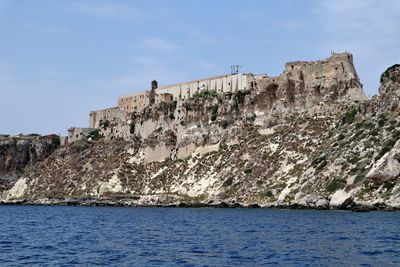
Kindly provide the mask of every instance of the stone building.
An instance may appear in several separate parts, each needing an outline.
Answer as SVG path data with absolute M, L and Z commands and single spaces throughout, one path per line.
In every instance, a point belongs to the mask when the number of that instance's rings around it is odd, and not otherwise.
M 250 85 L 248 81 L 253 79 L 252 74 L 236 73 L 238 74 L 231 74 L 200 79 L 187 82 L 184 82 L 157 88 L 156 91 L 157 94 L 167 93 L 172 95 L 174 100 L 185 100 L 190 98 L 195 93 L 205 90 L 211 90 L 215 91 L 219 93 L 228 92 L 236 92 L 234 91 L 249 89 Z
M 140 92 L 118 97 L 118 107 L 126 112 L 130 113 L 134 111 L 140 111 L 144 109 L 146 107 L 150 105 L 150 92 L 146 91 L 144 92 Z
M 126 112 L 130 113 L 135 111 L 139 112 L 149 105 L 163 101 L 169 102 L 189 99 L 194 94 L 204 90 L 212 90 L 219 93 L 228 92 L 236 92 L 234 91 L 249 89 L 254 78 L 252 74 L 236 73 L 238 74 L 231 74 L 206 78 L 160 87 L 159 88 L 156 81 L 152 81 L 152 87 L 150 91 L 144 91 L 130 94 L 118 97 L 118 107 Z
M 126 121 L 126 118 L 128 111 L 126 111 L 120 107 L 114 107 L 112 108 L 111 108 L 100 110 L 90 112 L 89 117 L 89 128 L 99 128 L 102 126 L 107 126 L 107 124 L 113 123 L 117 123 Z

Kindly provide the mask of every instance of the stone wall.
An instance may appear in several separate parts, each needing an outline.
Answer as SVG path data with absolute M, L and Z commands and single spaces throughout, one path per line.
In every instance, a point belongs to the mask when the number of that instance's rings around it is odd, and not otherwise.
M 231 74 L 213 77 L 207 78 L 186 82 L 176 84 L 157 88 L 155 92 L 159 94 L 166 93 L 172 94 L 175 101 L 188 99 L 194 94 L 200 91 L 206 90 L 215 91 L 219 93 L 228 92 L 234 92 L 238 90 L 242 90 L 249 89 L 249 85 L 248 80 L 252 78 L 252 74 L 237 73 L 239 74 Z
M 97 129 L 93 128 L 85 128 L 73 127 L 69 129 L 68 130 L 68 143 L 70 143 L 86 138 L 95 130 Z
M 99 128 L 105 124 L 115 123 L 118 122 L 125 123 L 126 121 L 127 116 L 127 112 L 118 107 L 114 107 L 112 108 L 111 108 L 100 110 L 90 112 L 89 117 L 89 128 Z

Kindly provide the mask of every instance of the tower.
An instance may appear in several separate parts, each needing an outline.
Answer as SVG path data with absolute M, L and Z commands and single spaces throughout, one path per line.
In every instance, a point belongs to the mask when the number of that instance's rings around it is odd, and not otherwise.
M 155 91 L 158 87 L 158 82 L 155 80 L 154 79 L 151 83 L 151 89 L 149 97 L 149 105 L 154 105 L 155 103 L 156 92 Z

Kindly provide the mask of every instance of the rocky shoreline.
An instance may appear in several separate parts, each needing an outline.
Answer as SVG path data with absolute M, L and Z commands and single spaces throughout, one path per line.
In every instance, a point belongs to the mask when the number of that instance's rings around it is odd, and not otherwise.
M 38 199 L 34 200 L 28 199 L 20 199 L 12 201 L 1 201 L 0 205 L 15 205 L 38 206 L 81 206 L 104 207 L 123 207 L 142 208 L 146 207 L 169 208 L 251 208 L 274 209 L 305 210 L 342 210 L 356 212 L 383 211 L 388 211 L 392 212 L 396 211 L 400 211 L 400 207 L 395 207 L 389 206 L 383 203 L 378 203 L 372 204 L 360 202 L 353 202 L 344 207 L 320 206 L 308 206 L 297 203 L 289 204 L 282 204 L 260 205 L 256 203 L 250 204 L 246 204 L 234 201 L 203 201 L 199 202 L 195 201 L 191 202 L 183 202 L 179 201 L 173 202 L 165 202 L 163 203 L 158 201 L 150 202 L 141 201 L 139 197 L 133 197 L 131 198 L 104 198 L 100 199 L 92 198 L 68 198 L 46 199 Z

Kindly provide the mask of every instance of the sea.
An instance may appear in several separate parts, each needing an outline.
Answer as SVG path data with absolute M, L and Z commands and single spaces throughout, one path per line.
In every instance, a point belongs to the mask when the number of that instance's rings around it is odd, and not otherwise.
M 237 208 L 233 209 L 211 208 L 135 208 L 101 207 L 39 206 L 0 206 L 0 266 L 204 266 L 400 266 L 400 212 L 369 212 L 294 210 Z

